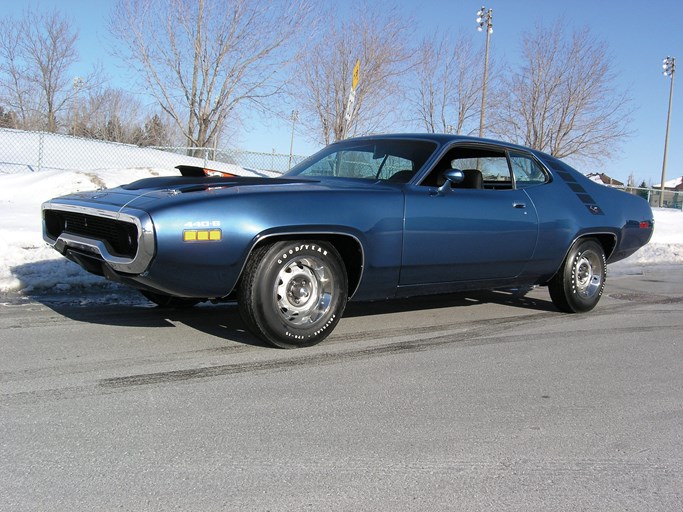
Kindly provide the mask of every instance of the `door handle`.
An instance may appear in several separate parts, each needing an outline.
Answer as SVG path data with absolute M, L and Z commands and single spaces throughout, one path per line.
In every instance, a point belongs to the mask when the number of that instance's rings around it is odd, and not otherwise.
M 513 207 L 518 209 L 522 209 L 526 208 L 526 203 L 520 202 L 513 202 Z

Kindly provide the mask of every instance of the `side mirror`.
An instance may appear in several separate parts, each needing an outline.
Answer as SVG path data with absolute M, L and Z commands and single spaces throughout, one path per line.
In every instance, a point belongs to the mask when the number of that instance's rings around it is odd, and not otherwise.
M 464 181 L 465 176 L 463 170 L 453 169 L 448 169 L 441 174 L 441 176 L 444 180 L 444 183 L 438 189 L 439 193 L 444 193 L 451 188 L 452 185 L 456 185 Z

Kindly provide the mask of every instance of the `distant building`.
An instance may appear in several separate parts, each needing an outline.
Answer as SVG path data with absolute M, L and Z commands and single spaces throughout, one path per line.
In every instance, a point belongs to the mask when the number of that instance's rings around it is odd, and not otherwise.
M 616 187 L 624 187 L 624 183 L 612 178 L 607 175 L 603 173 L 593 173 L 585 175 L 593 181 L 604 185 Z
M 667 190 L 679 191 L 683 191 L 683 176 L 669 180 L 664 183 L 664 188 Z M 656 189 L 661 189 L 661 184 L 657 184 L 652 187 Z

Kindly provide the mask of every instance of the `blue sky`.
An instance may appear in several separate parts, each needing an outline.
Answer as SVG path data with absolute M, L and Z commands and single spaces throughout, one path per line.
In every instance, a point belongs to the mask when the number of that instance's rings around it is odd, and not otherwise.
M 549 30 L 558 19 L 569 28 L 589 27 L 592 32 L 607 43 L 612 56 L 613 70 L 619 74 L 617 86 L 628 91 L 635 108 L 631 130 L 635 133 L 614 157 L 600 168 L 580 167 L 583 172 L 602 171 L 624 182 L 632 173 L 637 181 L 660 183 L 670 80 L 661 74 L 661 61 L 668 55 L 677 57 L 679 70 L 683 64 L 683 3 L 679 0 L 664 0 L 657 2 L 626 0 L 603 1 L 571 0 L 567 2 L 551 0 L 491 0 L 483 4 L 494 10 L 494 30 L 491 41 L 491 55 L 498 61 L 515 67 L 521 33 L 536 29 L 538 22 Z M 29 6 L 40 9 L 57 8 L 68 17 L 79 31 L 78 51 L 81 57 L 81 69 L 74 69 L 74 75 L 85 74 L 93 62 L 100 60 L 111 76 L 121 76 L 106 48 L 110 42 L 106 29 L 106 20 L 114 4 L 112 0 L 3 0 L 0 15 L 15 15 Z M 414 18 L 421 34 L 450 31 L 456 34 L 471 31 L 483 46 L 484 35 L 477 33 L 474 19 L 481 3 L 475 0 L 404 0 L 399 2 Z M 249 117 L 239 143 L 240 148 L 255 151 L 289 153 L 291 123 Z M 680 92 L 683 87 L 681 76 L 675 84 L 667 170 L 667 180 L 683 175 L 683 100 Z M 319 148 L 301 133 L 295 133 L 294 153 L 308 154 Z M 344 7 L 348 3 L 343 0 L 338 3 Z

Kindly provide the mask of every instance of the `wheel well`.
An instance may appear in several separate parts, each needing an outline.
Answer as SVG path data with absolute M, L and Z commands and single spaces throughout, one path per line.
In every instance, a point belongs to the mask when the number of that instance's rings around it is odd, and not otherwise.
M 617 243 L 617 236 L 611 233 L 587 233 L 576 238 L 566 251 L 563 261 L 567 256 L 572 247 L 580 240 L 589 239 L 595 239 L 602 247 L 605 255 L 605 259 L 608 260 L 615 248 Z M 562 270 L 564 264 L 561 264 L 553 276 L 553 277 Z M 547 285 L 548 281 L 543 284 Z
M 614 250 L 617 242 L 615 234 L 605 233 L 600 233 L 598 234 L 590 234 L 582 235 L 579 239 L 593 238 L 602 246 L 606 259 L 608 259 Z
M 340 234 L 326 234 L 303 233 L 299 234 L 278 235 L 265 238 L 257 243 L 252 249 L 252 251 L 261 245 L 290 240 L 315 240 L 327 242 L 334 246 L 339 253 L 344 263 L 347 272 L 348 288 L 348 294 L 350 298 L 355 292 L 360 282 L 363 270 L 364 256 L 361 244 L 356 238 L 350 235 Z

